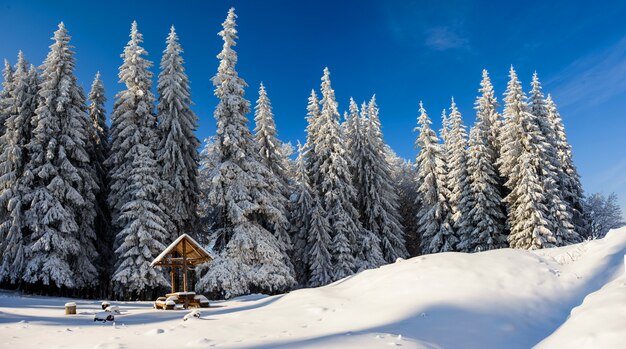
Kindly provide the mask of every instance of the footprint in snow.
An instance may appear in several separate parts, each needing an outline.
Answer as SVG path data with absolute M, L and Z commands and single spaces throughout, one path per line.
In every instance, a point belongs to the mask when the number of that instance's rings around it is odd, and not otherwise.
M 124 346 L 118 343 L 102 342 L 104 343 L 100 343 L 93 347 L 93 349 L 123 349 L 124 347 Z
M 156 328 L 158 329 L 153 329 L 148 331 L 143 334 L 149 336 L 161 334 L 165 332 L 165 330 L 164 329 Z

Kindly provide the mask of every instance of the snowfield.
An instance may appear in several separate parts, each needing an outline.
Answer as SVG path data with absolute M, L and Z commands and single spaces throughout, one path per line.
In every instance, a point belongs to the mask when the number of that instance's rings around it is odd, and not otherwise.
M 256 295 L 213 303 L 211 308 L 201 310 L 202 316 L 183 321 L 183 317 L 190 312 L 153 310 L 150 302 L 111 302 L 122 311 L 114 323 L 94 323 L 93 315 L 101 310 L 99 301 L 22 296 L 9 292 L 0 293 L 0 348 L 314 348 L 387 348 L 394 345 L 410 348 L 623 348 L 626 343 L 626 280 L 624 273 L 626 246 L 626 228 L 612 231 L 603 239 L 565 247 L 530 252 L 522 250 L 505 249 L 473 254 L 446 253 L 417 257 L 363 272 L 324 287 L 294 291 L 288 294 L 271 297 Z M 64 302 L 77 302 L 77 315 L 64 315 Z

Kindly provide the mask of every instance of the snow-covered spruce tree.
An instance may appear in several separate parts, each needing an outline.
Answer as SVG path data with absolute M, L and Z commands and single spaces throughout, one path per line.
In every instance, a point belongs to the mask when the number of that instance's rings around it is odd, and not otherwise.
M 286 193 L 289 191 L 288 185 L 289 179 L 287 175 L 288 167 L 287 160 L 284 156 L 283 142 L 278 139 L 274 117 L 272 110 L 271 103 L 264 85 L 261 82 L 259 90 L 259 97 L 256 103 L 255 110 L 255 140 L 264 163 L 278 178 L 284 188 L 282 191 Z
M 220 61 L 217 73 L 213 78 L 215 93 L 219 101 L 214 113 L 217 123 L 217 142 L 215 151 L 219 158 L 212 173 L 208 198 L 216 213 L 213 218 L 217 223 L 212 225 L 211 237 L 214 248 L 219 256 L 206 266 L 206 272 L 197 283 L 197 288 L 228 298 L 252 292 L 278 293 L 284 291 L 295 285 L 293 268 L 287 254 L 283 251 L 277 238 L 262 223 L 268 223 L 276 226 L 285 223 L 283 208 L 274 204 L 280 195 L 276 178 L 261 161 L 249 129 L 246 115 L 249 111 L 249 103 L 244 97 L 245 82 L 236 72 L 237 55 L 234 48 L 237 35 L 235 10 L 231 8 L 219 34 L 224 42 L 223 49 L 217 57 Z
M 496 111 L 499 106 L 487 69 L 483 69 L 479 92 L 481 93 L 481 97 L 477 98 L 474 109 L 477 110 L 477 116 L 480 112 L 480 117 L 483 123 L 488 130 L 486 146 L 490 148 L 496 155 L 496 159 L 499 157 L 500 153 L 499 135 L 502 124 L 502 116 Z M 496 166 L 496 172 L 499 176 L 499 170 Z M 504 181 L 501 177 L 502 187 Z
M 450 194 L 449 199 L 452 216 L 453 228 L 460 241 L 457 250 L 468 251 L 467 241 L 473 229 L 469 220 L 469 213 L 473 206 L 473 201 L 470 192 L 470 184 L 467 171 L 467 132 L 460 113 L 453 98 L 452 99 L 449 116 L 450 128 L 446 138 L 447 166 L 448 164 L 447 185 Z
M 220 155 L 218 152 L 216 136 L 210 136 L 204 140 L 204 145 L 200 153 L 199 162 L 198 178 L 199 192 L 199 201 L 197 209 L 197 215 L 199 220 L 199 224 L 197 237 L 199 242 L 205 245 L 209 243 L 209 231 L 214 229 L 213 224 L 220 224 L 215 218 L 217 212 L 211 204 L 209 197 L 211 186 L 210 181 L 213 176 L 213 171 L 215 171 L 220 161 Z
M 318 133 L 321 126 L 320 123 L 320 116 L 321 112 L 318 98 L 315 90 L 312 90 L 308 100 L 306 120 L 307 120 L 306 135 L 306 142 L 304 146 L 305 164 L 312 190 L 313 190 L 320 194 L 320 189 L 319 185 L 320 181 L 319 172 L 319 157 L 315 149 L 317 143 Z
M 469 214 L 469 221 L 471 229 L 469 236 L 465 236 L 466 251 L 475 252 L 507 247 L 507 237 L 504 229 L 506 216 L 502 203 L 502 197 L 500 184 L 500 177 L 496 171 L 495 163 L 498 155 L 494 146 L 492 128 L 496 126 L 492 123 L 498 119 L 496 109 L 497 103 L 492 86 L 486 71 L 483 71 L 483 79 L 481 83 L 481 89 L 482 95 L 477 98 L 475 105 L 477 113 L 475 126 L 470 132 L 470 136 L 467 163 L 473 206 Z
M 0 135 L 4 134 L 5 122 L 9 115 L 12 104 L 12 100 L 13 80 L 14 71 L 12 66 L 6 58 L 4 61 L 4 67 L 2 73 L 3 78 L 2 87 L 2 91 L 0 91 Z M 0 143 L 0 150 L 2 146 Z
M 199 156 L 198 151 L 200 144 L 194 133 L 197 128 L 198 118 L 191 109 L 189 81 L 183 65 L 184 61 L 181 55 L 183 51 L 179 43 L 177 34 L 172 26 L 166 41 L 166 45 L 160 65 L 160 72 L 157 86 L 158 96 L 157 117 L 160 141 L 157 151 L 157 158 L 161 172 L 161 180 L 169 185 L 163 186 L 162 198 L 160 202 L 165 213 L 172 223 L 172 231 L 168 231 L 171 241 L 184 233 L 195 235 L 197 226 L 197 210 L 199 189 L 197 180 Z
M 487 70 L 483 70 L 482 74 L 481 89 L 478 91 L 482 93 L 482 99 L 478 99 L 476 103 L 480 100 L 484 109 L 484 115 L 480 116 L 488 130 L 485 146 L 491 151 L 495 153 L 494 164 L 498 162 L 499 157 L 501 153 L 500 150 L 501 146 L 499 142 L 502 123 L 502 117 L 497 111 L 499 105 Z M 498 180 L 497 184 L 501 197 L 504 198 L 508 193 L 508 189 L 505 185 L 506 180 L 500 172 L 499 166 L 493 166 Z M 506 204 L 501 200 L 501 210 L 506 216 Z M 508 235 L 509 231 L 505 223 L 504 234 Z M 482 108 L 477 103 L 474 109 Z
M 20 281 L 26 261 L 26 247 L 28 235 L 26 227 L 22 201 L 26 188 L 24 188 L 22 178 L 28 154 L 26 148 L 31 136 L 31 122 L 37 106 L 38 78 L 35 67 L 27 63 L 22 52 L 20 50 L 14 74 L 11 78 L 13 86 L 9 89 L 11 98 L 2 100 L 8 104 L 4 107 L 8 112 L 5 122 L 5 128 L 0 140 L 3 145 L 0 155 L 0 189 L 2 193 L 0 197 L 0 280 L 7 280 L 13 284 Z
M 349 108 L 348 112 L 344 112 L 344 122 L 341 124 L 346 143 L 347 159 L 356 192 L 356 198 L 355 207 L 359 212 L 360 217 L 363 218 L 361 214 L 364 210 L 365 203 L 362 199 L 365 189 L 367 178 L 367 173 L 360 171 L 366 166 L 364 162 L 366 157 L 365 152 L 363 123 L 367 120 L 367 106 L 364 102 L 361 110 L 363 115 L 359 115 L 359 108 L 353 98 L 349 99 Z
M 491 160 L 493 155 L 485 144 L 485 125 L 478 122 L 470 132 L 470 146 L 468 154 L 468 169 L 473 206 L 469 214 L 470 231 L 468 235 L 463 237 L 465 250 L 469 252 L 477 252 L 494 249 L 507 247 L 507 239 L 504 229 L 506 216 L 502 209 L 501 203 L 502 199 L 498 190 L 498 178 L 494 170 L 495 162 Z
M 92 157 L 91 150 L 95 147 L 91 136 L 94 132 L 88 116 L 88 112 L 86 104 L 86 97 L 82 85 L 78 89 L 86 112 L 83 117 L 77 118 L 76 126 L 71 127 L 78 127 L 86 137 L 84 148 L 89 159 L 88 163 L 83 165 L 84 186 L 81 191 L 84 199 L 84 210 L 82 219 L 80 220 L 79 231 L 86 234 L 79 234 L 79 238 L 81 245 L 87 248 L 93 248 L 94 253 L 89 253 L 81 254 L 77 263 L 76 269 L 81 270 L 80 265 L 89 265 L 93 264 L 96 268 L 96 278 L 105 265 L 100 265 L 99 251 L 95 246 L 99 244 L 98 237 L 95 225 L 98 212 L 98 200 L 97 196 L 101 189 L 100 188 L 98 178 L 98 173 Z M 84 282 L 85 285 L 89 285 L 92 290 L 101 280 L 97 280 L 94 282 Z M 103 280 L 105 283 L 109 280 Z
M 446 109 L 443 109 L 442 112 L 441 116 L 442 122 L 442 126 L 440 130 L 439 129 L 440 138 L 443 144 L 442 148 L 445 153 L 446 146 L 448 143 L 447 138 L 451 128 L 451 124 L 449 119 L 448 118 L 447 114 Z
M 548 119 L 555 134 L 555 145 L 562 176 L 559 183 L 562 193 L 563 198 L 569 206 L 572 214 L 572 222 L 577 233 L 581 236 L 588 236 L 588 225 L 584 217 L 584 211 L 582 203 L 584 199 L 583 190 L 579 175 L 573 161 L 571 146 L 568 141 L 560 114 L 557 109 L 556 105 L 549 94 L 546 100 L 546 106 L 548 114 Z
M 307 140 L 301 151 L 303 164 L 313 200 L 307 223 L 309 227 L 306 240 L 303 242 L 307 244 L 306 253 L 306 264 L 308 268 L 307 286 L 312 287 L 325 285 L 333 281 L 332 262 L 330 253 L 331 243 L 331 229 L 319 195 L 321 191 L 319 183 L 321 178 L 319 174 L 319 156 L 315 148 L 317 143 L 321 113 L 317 93 L 312 89 L 308 102 L 306 119 L 308 123 L 306 130 Z M 294 249 L 299 250 L 300 243 L 297 239 L 294 243 Z M 297 176 L 299 182 L 305 180 L 304 173 Z M 292 215 L 292 221 L 298 220 L 298 216 Z
M 379 116 L 379 110 L 376 104 L 375 97 L 371 98 L 367 108 L 367 119 L 364 125 L 365 147 L 369 150 L 364 153 L 366 156 L 367 170 L 370 174 L 367 189 L 366 203 L 362 218 L 363 226 L 378 235 L 381 241 L 381 248 L 384 260 L 388 263 L 393 263 L 398 258 L 406 258 L 408 254 L 405 244 L 404 233 L 399 221 L 398 204 L 398 198 L 393 186 L 390 165 L 387 159 L 387 148 L 383 138 Z
M 387 149 L 387 161 L 391 169 L 391 177 L 398 199 L 398 204 L 399 222 L 403 228 L 406 248 L 409 256 L 415 256 L 420 254 L 420 237 L 418 233 L 418 227 L 416 213 L 418 210 L 418 205 L 416 175 L 416 167 L 414 163 L 405 160 L 396 155 L 388 146 Z
M 357 242 L 354 246 L 355 250 L 356 262 L 358 267 L 357 271 L 379 267 L 385 263 L 382 251 L 380 233 L 365 227 L 364 219 L 363 215 L 369 206 L 369 200 L 361 196 L 368 195 L 370 183 L 372 183 L 372 169 L 367 165 L 373 156 L 366 154 L 372 151 L 366 144 L 367 131 L 366 126 L 368 122 L 368 107 L 365 101 L 362 105 L 359 116 L 359 110 L 355 103 L 351 104 L 350 111 L 351 118 L 346 115 L 346 121 L 349 117 L 352 121 L 352 128 L 351 135 L 344 133 L 348 147 L 353 152 L 347 154 L 347 159 L 353 180 L 353 185 L 357 193 L 354 201 L 357 209 L 360 220 L 360 226 L 362 227 L 357 236 Z M 350 145 L 350 139 L 354 140 Z
M 365 153 L 366 151 L 364 142 L 365 132 L 363 125 L 367 118 L 367 104 L 363 103 L 360 116 L 359 108 L 353 98 L 350 98 L 349 105 L 349 112 L 344 113 L 344 121 L 342 125 L 342 130 L 345 137 L 348 166 L 349 166 L 354 188 L 356 191 L 354 207 L 358 210 L 360 219 L 364 219 L 362 215 L 365 210 L 367 189 L 369 178 L 369 169 L 367 169 L 368 164 L 366 162 L 368 157 Z
M 292 145 L 291 142 L 282 143 L 279 151 L 281 155 L 284 160 L 285 171 L 285 175 L 288 180 L 288 185 L 292 185 L 296 170 L 295 169 L 295 160 L 291 157 L 297 153 L 297 148 Z
M 331 86 L 329 69 L 325 67 L 321 87 L 322 95 L 318 134 L 316 138 L 315 150 L 319 163 L 320 197 L 330 225 L 332 241 L 330 253 L 332 258 L 333 272 L 333 280 L 337 280 L 350 275 L 356 270 L 360 269 L 360 265 L 355 264 L 355 259 L 360 245 L 357 239 L 362 229 L 360 224 L 357 210 L 352 206 L 355 199 L 356 192 L 353 186 L 348 162 L 346 158 L 345 139 L 340 125 L 334 91 Z M 361 260 L 357 263 L 366 261 Z
M 262 163 L 270 170 L 268 175 L 274 177 L 271 182 L 276 182 L 276 190 L 281 194 L 275 197 L 274 205 L 278 208 L 282 208 L 285 217 L 289 216 L 287 207 L 290 194 L 289 161 L 285 154 L 286 151 L 283 144 L 277 137 L 277 133 L 271 106 L 271 102 L 267 95 L 264 85 L 261 83 L 259 91 L 259 98 L 255 107 L 255 141 Z M 269 231 L 273 231 L 281 246 L 281 248 L 284 252 L 291 253 L 292 245 L 289 235 L 289 221 L 280 219 L 280 223 L 276 222 L 272 223 L 268 222 L 263 223 Z
M 4 62 L 4 67 L 2 71 L 3 79 L 2 85 L 2 89 L 0 92 L 0 136 L 5 133 L 5 123 L 11 111 L 12 106 L 13 102 L 12 101 L 13 97 L 12 92 L 14 88 L 13 80 L 14 70 L 9 61 L 5 57 Z M 5 145 L 4 143 L 0 141 L 0 154 L 2 153 Z
M 575 243 L 580 241 L 579 235 L 574 231 L 574 227 L 572 223 L 572 209 L 564 199 L 561 184 L 566 176 L 561 165 L 557 154 L 556 143 L 556 135 L 552 124 L 549 119 L 548 110 L 537 74 L 535 71 L 532 81 L 532 89 L 530 93 L 529 102 L 530 111 L 541 133 L 534 144 L 534 150 L 540 163 L 538 172 L 539 180 L 543 189 L 544 203 L 550 211 L 549 221 L 553 225 L 552 230 L 555 234 L 558 246 Z
M 482 75 L 481 88 L 479 91 L 483 93 L 483 105 L 485 109 L 485 114 L 483 118 L 485 124 L 488 124 L 488 134 L 485 146 L 496 154 L 494 160 L 494 170 L 497 176 L 497 186 L 502 198 L 508 195 L 509 190 L 505 185 L 506 179 L 504 175 L 500 172 L 500 168 L 497 164 L 501 153 L 500 134 L 503 122 L 502 115 L 497 112 L 499 105 L 487 70 L 483 69 Z M 506 215 L 507 206 L 505 202 L 501 200 L 500 204 L 502 212 Z M 508 236 L 509 232 L 509 226 L 505 223 L 503 233 Z M 475 105 L 475 110 L 481 106 Z
M 334 273 L 330 251 L 332 240 L 330 235 L 331 227 L 326 217 L 326 213 L 318 197 L 314 197 L 313 204 L 310 216 L 310 224 L 307 242 L 309 246 L 308 251 L 308 260 L 309 272 L 308 287 L 314 287 L 322 286 L 332 282 Z
M 93 225 L 95 193 L 98 189 L 87 149 L 90 135 L 88 130 L 87 113 L 84 94 L 77 84 L 74 74 L 75 63 L 69 34 L 62 22 L 53 37 L 54 42 L 43 64 L 38 94 L 38 104 L 32 122 L 32 137 L 27 146 L 29 155 L 23 176 L 24 187 L 29 189 L 23 196 L 22 202 L 25 210 L 26 224 L 30 233 L 28 240 L 28 258 L 23 277 L 25 282 L 71 288 L 79 288 L 93 286 L 97 280 L 97 270 L 93 263 L 97 256 L 94 244 L 96 237 Z
M 88 151 L 96 174 L 96 179 L 99 189 L 96 195 L 96 215 L 94 224 L 98 243 L 95 245 L 99 255 L 97 263 L 99 270 L 100 277 L 99 288 L 105 295 L 107 292 L 114 261 L 113 248 L 113 233 L 111 225 L 111 217 L 107 201 L 109 190 L 109 185 L 108 170 L 104 163 L 110 154 L 109 135 L 109 129 L 106 123 L 106 113 L 104 105 L 106 101 L 104 86 L 99 71 L 95 77 L 88 95 L 89 106 L 88 106 L 90 129 L 90 139 Z
M 310 270 L 308 260 L 310 248 L 308 244 L 308 239 L 311 223 L 311 215 L 313 207 L 313 193 L 310 186 L 305 164 L 303 147 L 298 142 L 298 156 L 296 160 L 296 170 L 294 186 L 294 190 L 290 198 L 291 239 L 293 243 L 292 255 L 292 259 L 297 280 L 299 285 L 304 286 L 308 284 Z
M 504 118 L 500 134 L 501 153 L 498 163 L 501 172 L 507 179 L 505 184 L 510 192 L 504 199 L 507 204 L 508 224 L 510 228 L 508 239 L 511 248 L 534 249 L 552 247 L 558 243 L 555 234 L 552 230 L 554 226 L 549 220 L 551 213 L 545 202 L 545 191 L 539 177 L 541 163 L 538 149 L 545 141 L 534 117 L 529 111 L 526 95 L 523 91 L 515 70 L 511 66 L 510 77 L 504 99 L 505 105 L 503 114 Z
M 452 234 L 455 236 L 454 241 L 459 242 L 459 237 L 454 227 L 453 212 L 451 206 L 451 199 L 452 193 L 451 182 L 449 174 L 451 170 L 449 162 L 451 154 L 448 148 L 449 144 L 449 136 L 452 126 L 451 122 L 446 113 L 446 109 L 443 109 L 441 117 L 442 119 L 442 126 L 440 130 L 440 137 L 441 143 L 439 143 L 442 161 L 438 172 L 440 185 L 439 189 L 441 194 L 440 199 L 444 208 L 446 208 L 442 213 L 442 223 L 439 227 L 442 229 L 441 233 L 445 236 Z M 455 251 L 459 248 L 455 245 Z
M 170 236 L 165 227 L 164 214 L 159 204 L 159 197 L 162 186 L 155 150 L 157 141 L 156 118 L 154 114 L 154 96 L 151 91 L 153 74 L 148 70 L 153 64 L 146 59 L 147 52 L 141 45 L 144 36 L 138 32 L 137 23 L 133 22 L 131 28 L 130 39 L 122 55 L 123 61 L 119 73 L 120 82 L 125 84 L 125 89 L 117 94 L 112 115 L 112 128 L 111 154 L 107 162 L 110 170 L 111 188 L 109 198 L 116 230 L 115 245 L 115 252 L 117 259 L 112 279 L 116 292 L 121 295 L 145 298 L 156 288 L 169 285 L 162 272 L 150 266 L 151 261 L 168 245 Z
M 2 83 L 2 88 L 0 91 L 0 137 L 4 134 L 5 127 L 5 123 L 7 119 L 14 109 L 13 101 L 14 79 L 14 67 L 10 64 L 9 60 L 5 58 L 4 61 L 4 67 L 2 71 L 3 80 Z M 4 142 L 0 142 L 0 152 L 1 154 L 5 145 Z
M 445 194 L 445 172 L 444 155 L 435 133 L 430 126 L 431 122 L 421 101 L 420 104 L 420 115 L 418 119 L 419 126 L 414 130 L 420 131 L 415 145 L 420 149 L 416 159 L 418 192 L 417 197 L 419 210 L 417 211 L 418 231 L 421 238 L 421 248 L 423 254 L 451 251 L 455 249 L 458 239 L 452 230 L 450 209 Z

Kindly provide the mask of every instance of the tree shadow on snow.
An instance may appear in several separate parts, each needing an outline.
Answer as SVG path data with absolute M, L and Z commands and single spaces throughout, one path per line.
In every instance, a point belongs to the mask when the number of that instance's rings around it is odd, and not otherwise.
M 102 312 L 100 301 L 90 301 L 66 298 L 29 296 L 17 294 L 10 295 L 2 294 L 0 298 L 0 324 L 13 324 L 25 321 L 24 326 L 28 326 L 28 322 L 40 325 L 67 326 L 102 326 L 103 323 L 93 321 L 95 313 Z M 182 321 L 183 317 L 195 308 L 171 310 L 159 310 L 153 309 L 152 302 L 111 302 L 112 305 L 120 306 L 121 314 L 115 316 L 115 324 L 120 325 L 140 325 L 161 323 L 178 319 Z M 244 302 L 249 304 L 238 306 L 229 306 L 227 301 L 214 301 L 209 308 L 199 308 L 203 320 L 211 320 L 210 316 L 247 311 L 263 307 L 275 302 L 283 296 L 264 297 L 260 297 L 237 299 L 239 303 Z M 55 309 L 57 315 L 52 316 L 48 314 L 40 315 L 21 314 L 22 309 Z M 77 315 L 64 315 L 64 306 L 66 302 L 75 302 L 77 306 Z

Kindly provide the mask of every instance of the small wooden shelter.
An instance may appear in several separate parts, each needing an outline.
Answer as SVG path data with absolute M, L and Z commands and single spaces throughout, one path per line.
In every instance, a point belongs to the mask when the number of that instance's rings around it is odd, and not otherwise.
M 151 264 L 152 268 L 158 266 L 171 268 L 171 277 L 172 293 L 176 293 L 176 286 L 175 284 L 176 276 L 175 272 L 176 268 L 182 268 L 183 274 L 183 291 L 188 293 L 187 278 L 187 272 L 189 267 L 204 263 L 213 260 L 212 256 L 193 239 L 187 233 L 180 236 L 161 253 Z

